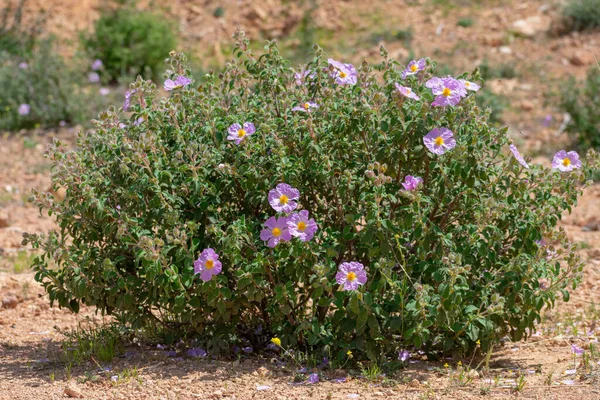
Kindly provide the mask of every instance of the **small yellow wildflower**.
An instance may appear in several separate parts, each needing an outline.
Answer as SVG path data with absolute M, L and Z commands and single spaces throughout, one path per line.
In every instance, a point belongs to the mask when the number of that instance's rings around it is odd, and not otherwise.
M 352 351 L 348 350 L 346 354 L 347 354 L 348 358 L 352 359 L 353 358 L 353 354 Z
M 444 368 L 449 368 L 449 364 L 447 363 L 445 363 L 444 366 Z
M 482 345 L 481 344 L 480 340 L 478 340 L 477 339 L 476 344 L 478 347 Z
M 458 367 L 462 366 L 462 362 L 460 361 L 458 361 L 457 366 L 460 366 Z
M 281 347 L 281 340 L 277 337 L 275 337 L 271 339 L 271 342 L 277 346 Z

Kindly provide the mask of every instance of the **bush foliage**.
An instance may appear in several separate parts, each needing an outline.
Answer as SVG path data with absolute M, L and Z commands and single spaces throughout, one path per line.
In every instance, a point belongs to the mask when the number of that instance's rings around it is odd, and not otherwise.
M 600 0 L 570 0 L 563 9 L 563 15 L 569 31 L 579 31 L 595 29 L 600 29 Z
M 564 86 L 564 90 L 561 91 L 561 106 L 563 110 L 570 114 L 571 118 L 566 128 L 567 131 L 575 141 L 580 148 L 585 149 L 591 148 L 600 149 L 600 67 L 593 67 L 588 73 L 585 82 L 579 85 L 573 77 Z
M 135 9 L 133 5 L 126 5 L 111 9 L 105 9 L 95 24 L 94 31 L 90 34 L 81 38 L 87 53 L 91 59 L 100 59 L 104 65 L 104 72 L 108 79 L 115 81 L 122 76 L 140 74 L 149 78 L 158 77 L 164 66 L 164 60 L 168 55 L 170 50 L 175 48 L 177 40 L 172 28 L 172 24 L 162 16 L 156 15 L 150 12 Z
M 228 352 L 235 343 L 250 342 L 256 350 L 265 347 L 274 335 L 284 344 L 344 358 L 347 350 L 374 359 L 411 345 L 429 351 L 473 351 L 480 342 L 485 349 L 509 333 L 515 340 L 527 335 L 540 317 L 540 309 L 568 296 L 579 280 L 583 264 L 557 224 L 563 211 L 572 209 L 596 159 L 593 153 L 583 168 L 565 173 L 535 165 L 526 170 L 509 155 L 507 129 L 494 128 L 470 94 L 455 107 L 431 107 L 433 96 L 421 83 L 433 74 L 436 64 L 429 61 L 425 71 L 402 80 L 400 65 L 386 56 L 377 71 L 365 63 L 358 70 L 356 85 L 337 85 L 321 49 L 316 46 L 305 84 L 298 85 L 288 62 L 281 57 L 275 44 L 269 42 L 261 56 L 253 55 L 243 34 L 237 34 L 236 56 L 219 75 L 208 73 L 202 82 L 174 89 L 168 98 L 157 100 L 153 83 L 139 79 L 131 87 L 131 117 L 114 108 L 101 115 L 94 133 L 82 136 L 75 151 L 56 141 L 48 156 L 54 162 L 53 183 L 68 189 L 65 199 L 58 203 L 48 194 L 35 192 L 31 201 L 56 216 L 61 230 L 24 238 L 43 253 L 33 262 L 37 280 L 44 284 L 51 301 L 77 312 L 81 302 L 117 316 L 137 327 L 155 323 L 200 337 L 211 353 Z M 294 239 L 271 248 L 259 237 L 266 219 L 276 214 L 267 200 L 269 191 L 283 181 L 300 190 L 299 204 L 320 227 L 312 241 Z M 335 282 L 339 264 L 346 261 L 361 262 L 366 268 L 367 282 L 356 290 L 345 290 Z M 440 156 L 424 147 L 423 136 L 438 127 L 446 127 L 454 132 L 457 146 Z M 205 248 L 215 249 L 223 270 L 206 283 L 194 273 L 194 262 Z M 238 145 L 226 138 L 230 125 L 252 121 L 257 131 Z M 190 76 L 182 55 L 173 55 L 165 77 Z M 421 100 L 400 97 L 395 87 L 397 81 L 411 87 Z M 417 190 L 407 191 L 400 185 L 408 174 L 423 178 Z M 310 99 L 319 105 L 309 113 L 292 110 Z

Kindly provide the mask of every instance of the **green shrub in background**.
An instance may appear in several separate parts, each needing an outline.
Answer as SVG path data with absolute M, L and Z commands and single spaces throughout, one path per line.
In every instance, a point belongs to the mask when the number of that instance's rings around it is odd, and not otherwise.
M 579 84 L 573 77 L 564 85 L 561 94 L 561 108 L 571 115 L 571 119 L 567 125 L 566 130 L 580 149 L 587 149 L 589 148 L 600 149 L 600 68 L 596 66 L 588 71 L 585 83 Z
M 565 31 L 578 31 L 594 29 L 600 29 L 600 0 L 569 0 L 569 1 L 563 10 L 564 21 L 566 25 L 563 29 Z
M 116 81 L 120 76 L 140 74 L 148 78 L 157 78 L 163 69 L 164 60 L 172 49 L 176 47 L 177 40 L 172 28 L 172 24 L 163 17 L 150 12 L 135 9 L 133 5 L 129 4 L 112 9 L 105 9 L 95 24 L 93 33 L 82 36 L 83 45 L 90 59 L 100 59 L 104 65 L 104 72 L 109 80 Z
M 473 351 L 479 344 L 486 349 L 508 334 L 518 340 L 532 331 L 543 307 L 552 307 L 557 298 L 567 299 L 579 281 L 583 264 L 557 224 L 564 210 L 571 210 L 598 159 L 592 151 L 583 167 L 566 173 L 531 164 L 526 170 L 509 154 L 507 130 L 492 127 L 470 94 L 453 107 L 432 107 L 433 95 L 423 84 L 435 71 L 432 62 L 403 80 L 403 66 L 385 57 L 376 71 L 365 62 L 355 75 L 351 66 L 325 62 L 323 51 L 316 46 L 307 73 L 296 75 L 271 41 L 261 56 L 250 54 L 245 36 L 237 34 L 236 57 L 220 75 L 208 74 L 202 84 L 188 84 L 189 70 L 182 55 L 172 55 L 167 73 L 170 98 L 157 100 L 155 85 L 140 79 L 130 86 L 130 119 L 123 127 L 121 110 L 111 109 L 100 117 L 96 131 L 81 137 L 75 151 L 57 142 L 48 154 L 54 164 L 52 182 L 67 189 L 65 200 L 57 202 L 48 194 L 35 192 L 31 201 L 57 218 L 61 230 L 44 234 L 26 234 L 24 241 L 43 251 L 32 265 L 53 302 L 77 312 L 81 303 L 95 307 L 137 327 L 157 323 L 188 335 L 197 335 L 211 353 L 229 352 L 234 344 L 250 342 L 255 350 L 263 349 L 275 335 L 283 344 L 343 359 L 348 351 L 375 359 L 411 345 L 429 352 Z M 277 233 L 268 218 L 286 216 L 274 207 L 295 203 L 319 226 L 313 237 L 286 239 L 285 224 Z M 451 145 L 450 137 L 425 143 L 427 134 L 442 127 L 453 131 L 457 146 L 440 155 L 429 150 L 432 146 Z M 299 198 L 290 190 L 287 197 L 268 195 L 282 182 L 298 189 Z M 344 262 L 362 263 L 353 273 L 340 271 Z M 395 83 L 411 88 L 401 96 Z
M 22 23 L 23 9 L 27 0 L 19 0 L 16 5 L 12 2 L 8 0 L 3 1 L 4 6 L 0 14 L 0 53 L 7 53 L 14 56 L 29 57 L 41 33 L 43 26 L 43 21 L 39 20 L 32 24 L 26 29 Z

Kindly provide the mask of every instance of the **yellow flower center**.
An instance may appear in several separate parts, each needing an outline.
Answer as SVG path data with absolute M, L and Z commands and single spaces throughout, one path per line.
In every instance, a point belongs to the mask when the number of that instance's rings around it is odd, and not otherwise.
M 470 82 L 465 82 L 465 86 L 468 87 L 470 87 Z
M 571 164 L 571 160 L 568 158 L 564 158 L 562 162 L 562 164 L 566 167 L 567 167 Z
M 212 270 L 210 269 L 214 268 L 214 261 L 209 259 L 205 263 L 205 268 L 208 270 Z
M 276 227 L 272 230 L 272 234 L 274 237 L 278 237 L 280 236 L 282 232 L 280 231 L 282 230 Z
M 304 221 L 300 221 L 297 225 L 297 227 L 298 231 L 303 232 L 307 227 L 306 223 Z
M 246 135 L 246 131 L 243 129 L 239 129 L 241 130 L 238 130 L 237 134 L 239 138 L 241 138 L 245 136 Z
M 281 195 L 279 201 L 280 199 L 280 204 L 285 205 L 288 203 L 289 199 L 286 195 Z
M 410 94 L 411 93 L 411 89 L 407 88 L 406 91 L 407 94 Z
M 410 70 L 413 72 L 417 71 L 418 67 L 416 64 L 412 64 L 414 65 L 410 66 Z
M 442 146 L 444 143 L 444 139 L 440 136 L 435 139 L 435 145 L 440 146 Z
M 304 103 L 304 107 L 307 111 L 310 107 L 310 104 L 308 103 Z
M 351 282 L 355 280 L 357 278 L 355 273 L 353 272 L 349 272 L 347 275 L 347 280 Z
M 347 75 L 344 71 L 340 71 L 339 74 L 340 77 L 343 78 L 347 77 Z
M 443 95 L 447 97 L 451 95 L 451 90 L 448 88 L 444 88 L 442 92 Z

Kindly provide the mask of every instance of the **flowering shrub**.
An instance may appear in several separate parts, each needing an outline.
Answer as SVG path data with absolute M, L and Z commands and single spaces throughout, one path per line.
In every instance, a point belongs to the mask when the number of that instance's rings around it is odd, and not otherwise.
M 53 182 L 68 189 L 62 203 L 43 193 L 34 193 L 33 203 L 55 215 L 62 230 L 44 235 L 25 235 L 25 240 L 43 252 L 35 261 L 36 279 L 44 284 L 52 302 L 76 311 L 83 302 L 138 326 L 157 321 L 169 328 L 200 336 L 209 352 L 230 351 L 233 345 L 278 349 L 296 347 L 329 353 L 336 357 L 375 357 L 414 347 L 430 351 L 472 351 L 477 346 L 488 347 L 508 333 L 517 340 L 531 332 L 544 306 L 551 307 L 557 298 L 569 298 L 567 289 L 576 287 L 583 264 L 557 225 L 563 211 L 571 209 L 597 161 L 594 153 L 580 163 L 568 153 L 557 155 L 556 165 L 572 165 L 569 171 L 526 163 L 507 137 L 507 130 L 491 127 L 462 79 L 466 79 L 476 91 L 479 76 L 435 77 L 435 63 L 421 59 L 406 70 L 381 50 L 384 59 L 377 71 L 365 63 L 359 68 L 329 59 L 315 46 L 315 60 L 295 74 L 272 42 L 260 57 L 249 52 L 247 39 L 239 32 L 234 58 L 220 75 L 207 74 L 202 82 L 175 85 L 166 99 L 157 99 L 155 84 L 140 79 L 132 84 L 127 99 L 130 116 L 112 108 L 101 116 L 95 133 L 82 136 L 74 152 L 57 142 L 48 154 L 54 163 Z M 173 54 L 166 75 L 170 85 L 182 76 L 192 79 L 181 55 Z
M 147 11 L 137 10 L 132 2 L 127 2 L 125 6 L 104 9 L 95 24 L 93 32 L 82 37 L 83 46 L 91 59 L 100 59 L 104 66 L 103 72 L 108 80 L 116 81 L 120 76 L 142 74 L 148 77 L 157 77 L 163 69 L 163 62 L 171 49 L 175 47 L 177 40 L 169 22 L 162 17 Z

